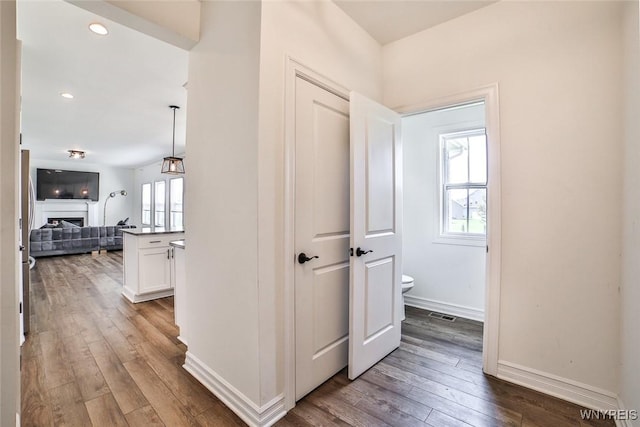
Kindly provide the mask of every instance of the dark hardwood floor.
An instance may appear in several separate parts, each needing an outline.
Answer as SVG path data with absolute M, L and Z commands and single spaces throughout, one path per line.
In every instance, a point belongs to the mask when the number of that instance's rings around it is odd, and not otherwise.
M 114 252 L 96 256 L 86 255 L 40 258 L 32 272 L 31 300 L 32 306 L 32 329 L 22 350 L 22 426 L 190 426 L 241 426 L 243 422 L 206 389 L 181 368 L 186 347 L 177 340 L 178 331 L 173 322 L 173 299 L 167 298 L 133 305 L 121 297 L 122 275 L 122 253 Z M 348 381 L 345 371 L 339 373 L 299 402 L 277 426 L 542 426 L 546 427 L 615 425 L 610 421 L 581 421 L 578 406 L 485 376 L 481 372 L 482 327 L 480 323 L 459 319 L 452 323 L 428 317 L 428 312 L 408 307 L 401 346 L 354 382 Z

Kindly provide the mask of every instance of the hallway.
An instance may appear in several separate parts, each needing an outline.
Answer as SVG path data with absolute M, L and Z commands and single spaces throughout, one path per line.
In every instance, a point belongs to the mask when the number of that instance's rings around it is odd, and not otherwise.
M 22 426 L 65 426 L 240 426 L 245 424 L 212 394 L 182 369 L 186 347 L 177 340 L 178 331 L 173 322 L 173 298 L 167 298 L 133 305 L 121 297 L 122 275 L 122 252 L 112 252 L 100 256 L 83 255 L 41 258 L 32 272 L 32 331 L 22 349 Z M 579 420 L 581 407 L 485 376 L 481 372 L 482 325 L 477 322 L 459 319 L 452 323 L 429 317 L 426 311 L 408 307 L 401 347 L 355 381 L 350 382 L 343 370 L 303 399 L 276 425 L 283 426 L 491 426 L 611 426 L 612 422 Z

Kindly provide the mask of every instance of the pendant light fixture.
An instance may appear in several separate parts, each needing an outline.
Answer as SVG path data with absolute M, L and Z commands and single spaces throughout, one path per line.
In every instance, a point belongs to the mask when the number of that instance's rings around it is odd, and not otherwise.
M 164 158 L 161 170 L 161 173 L 171 174 L 176 175 L 185 173 L 183 159 L 175 156 L 175 120 L 176 110 L 180 108 L 179 106 L 172 105 L 168 107 L 173 109 L 173 129 L 172 152 L 172 156 L 166 157 Z

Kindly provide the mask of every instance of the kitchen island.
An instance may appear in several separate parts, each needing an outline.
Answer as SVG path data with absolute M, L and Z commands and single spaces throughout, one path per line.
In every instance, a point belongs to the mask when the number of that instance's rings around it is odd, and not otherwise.
M 184 238 L 184 229 L 176 229 L 152 227 L 143 227 L 123 230 L 123 249 L 124 283 L 122 294 L 131 302 L 136 303 L 174 295 L 175 279 L 175 273 L 172 260 L 175 254 L 175 248 L 171 246 L 170 242 Z

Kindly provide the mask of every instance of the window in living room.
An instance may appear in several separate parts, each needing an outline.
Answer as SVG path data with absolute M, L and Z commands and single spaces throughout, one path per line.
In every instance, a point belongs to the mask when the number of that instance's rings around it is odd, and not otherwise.
M 166 183 L 163 179 L 163 181 L 155 181 L 154 198 L 154 226 L 159 227 L 165 227 L 165 191 Z
M 170 180 L 169 192 L 170 212 L 170 227 L 175 228 L 182 228 L 184 224 L 183 223 L 183 186 L 184 178 L 175 178 Z
M 142 203 L 141 224 L 144 225 L 151 225 L 151 183 L 146 183 L 142 185 Z

